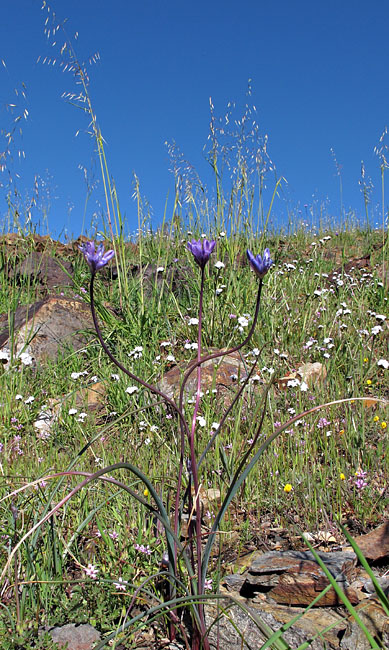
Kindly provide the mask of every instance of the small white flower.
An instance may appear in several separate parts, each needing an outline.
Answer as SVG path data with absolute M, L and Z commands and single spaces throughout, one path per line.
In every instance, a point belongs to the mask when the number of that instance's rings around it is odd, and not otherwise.
M 184 348 L 188 350 L 197 350 L 198 348 L 198 344 L 197 342 L 193 342 L 193 343 L 188 342 L 184 344 Z
M 226 234 L 223 230 L 222 232 L 220 232 L 219 236 L 222 237 L 222 238 L 226 236 Z
M 157 268 L 156 271 L 157 273 L 162 272 L 166 269 L 162 266 L 161 266 Z
M 114 381 L 119 381 L 120 378 L 118 374 L 114 373 L 113 374 L 112 372 L 111 377 Z
M 68 410 L 68 414 L 70 415 L 74 415 L 79 411 L 75 408 L 71 408 Z
M 306 392 L 308 390 L 308 386 L 306 382 L 302 381 L 300 385 L 300 389 L 302 392 Z
M 144 442 L 144 443 L 147 447 L 151 442 L 150 438 L 146 438 Z
M 216 431 L 219 429 L 220 425 L 218 422 L 213 422 L 211 426 L 211 430 L 212 429 Z
M 75 380 L 79 378 L 80 376 L 84 376 L 88 374 L 87 371 L 82 371 L 78 372 L 75 372 L 71 373 L 71 378 Z
M 24 397 L 20 394 L 16 394 L 15 396 L 15 400 L 22 400 L 23 398 Z
M 168 347 L 172 345 L 172 343 L 168 341 L 164 341 L 160 343 L 160 347 Z
M 225 268 L 225 264 L 221 261 L 217 261 L 214 265 L 216 269 L 221 269 Z
M 34 396 L 30 396 L 25 400 L 24 401 L 25 404 L 29 404 L 33 402 L 35 399 L 35 397 Z
M 389 361 L 385 359 L 379 359 L 381 360 L 377 361 L 377 366 L 381 367 L 385 369 L 388 369 L 389 367 Z
M 296 387 L 300 385 L 300 381 L 296 378 L 294 378 L 287 381 L 287 386 L 290 387 Z
M 294 408 L 288 408 L 288 413 L 293 416 L 293 414 L 294 416 L 296 412 Z
M 248 326 L 249 322 L 247 318 L 243 316 L 242 316 L 238 318 L 238 322 L 241 328 L 246 327 Z
M 125 591 L 126 589 L 126 587 L 127 581 L 124 581 L 122 577 L 119 577 L 118 582 L 115 582 L 113 583 L 115 587 L 118 591 Z
M 0 361 L 3 361 L 8 362 L 10 359 L 10 354 L 8 351 L 4 350 L 0 350 Z
M 199 319 L 197 318 L 190 318 L 188 322 L 188 325 L 198 325 L 199 323 Z
M 376 313 L 375 318 L 378 320 L 382 322 L 386 320 L 386 316 L 381 314 L 377 314 Z
M 206 426 L 206 419 L 202 416 L 197 416 L 197 419 L 199 426 L 204 427 Z
M 371 330 L 371 334 L 375 336 L 376 334 L 377 336 L 379 332 L 383 331 L 383 328 L 379 325 L 375 325 Z
M 137 386 L 131 386 L 127 387 L 125 392 L 131 395 L 136 392 L 140 390 L 139 389 Z
M 154 425 L 150 426 L 150 431 L 154 433 L 156 433 L 158 430 L 159 429 L 157 425 Z
M 171 362 L 175 363 L 174 362 L 176 361 L 174 355 L 172 354 L 168 354 L 166 358 L 166 361 Z
M 19 357 L 22 364 L 28 366 L 28 365 L 32 365 L 32 357 L 29 353 L 25 352 L 22 352 Z

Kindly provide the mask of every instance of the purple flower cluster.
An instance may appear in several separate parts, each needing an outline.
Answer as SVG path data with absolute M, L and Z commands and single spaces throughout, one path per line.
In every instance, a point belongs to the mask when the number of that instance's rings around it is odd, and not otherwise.
M 113 258 L 114 254 L 114 250 L 110 250 L 105 253 L 104 250 L 104 245 L 101 243 L 95 250 L 95 243 L 92 241 L 83 244 L 78 248 L 83 254 L 93 274 L 102 268 Z
M 253 255 L 251 251 L 247 249 L 247 255 L 250 265 L 252 269 L 261 280 L 269 270 L 273 263 L 273 261 L 270 256 L 270 252 L 267 247 L 264 251 L 263 256 L 259 255 Z
M 146 555 L 151 555 L 152 553 L 151 549 L 150 549 L 149 545 L 145 546 L 142 544 L 140 545 L 136 543 L 134 546 L 135 550 L 136 550 Z
M 360 470 L 355 473 L 355 487 L 359 490 L 364 489 L 368 484 L 365 478 L 367 474 L 367 472 L 362 470 Z
M 193 255 L 197 264 L 203 269 L 208 261 L 213 250 L 214 250 L 216 243 L 214 240 L 210 241 L 206 239 L 202 240 L 193 240 L 187 243 L 187 247 Z

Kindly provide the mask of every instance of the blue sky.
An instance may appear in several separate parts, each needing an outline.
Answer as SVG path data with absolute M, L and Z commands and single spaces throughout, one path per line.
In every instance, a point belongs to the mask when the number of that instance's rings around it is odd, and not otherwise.
M 228 102 L 236 101 L 236 118 L 244 109 L 249 78 L 252 86 L 251 103 L 256 106 L 260 133 L 268 136 L 268 151 L 279 176 L 286 177 L 281 198 L 274 206 L 274 223 L 282 223 L 288 206 L 292 214 L 305 216 L 314 205 L 315 215 L 324 200 L 329 215 L 340 215 L 339 179 L 330 149 L 334 150 L 341 172 L 343 207 L 363 216 L 364 206 L 359 184 L 362 159 L 374 185 L 371 207 L 373 222 L 377 221 L 380 197 L 380 161 L 373 151 L 389 119 L 389 101 L 387 32 L 389 5 L 386 0 L 297 1 L 283 0 L 273 3 L 260 0 L 199 0 L 195 2 L 144 0 L 54 0 L 42 11 L 42 0 L 12 0 L 3 7 L 0 46 L 0 83 L 0 128 L 8 132 L 16 116 L 28 109 L 27 119 L 21 119 L 22 134 L 16 133 L 1 177 L 0 206 L 2 223 L 7 213 L 6 188 L 10 174 L 25 205 L 34 188 L 34 175 L 38 175 L 39 205 L 32 209 L 32 220 L 53 233 L 78 236 L 82 228 L 87 191 L 80 165 L 99 181 L 94 142 L 87 134 L 88 120 L 82 111 L 60 99 L 63 92 L 76 92 L 72 73 L 61 71 L 59 49 L 66 37 L 60 31 L 48 40 L 44 33 L 44 20 L 55 12 L 57 25 L 67 18 L 66 29 L 82 62 L 98 51 L 101 59 L 88 67 L 92 102 L 105 142 L 110 171 L 116 182 L 122 214 L 131 233 L 137 228 L 137 205 L 132 199 L 134 171 L 139 178 L 141 191 L 153 208 L 153 226 L 161 222 L 167 196 L 169 218 L 173 208 L 174 183 L 165 142 L 174 141 L 205 182 L 211 186 L 213 181 L 203 151 L 209 131 L 209 100 L 211 96 L 216 116 L 224 116 Z M 104 203 L 100 180 L 86 205 L 85 225 L 89 225 Z M 55 65 L 41 64 L 45 57 L 57 60 Z M 26 100 L 20 95 L 21 83 L 26 84 Z M 268 178 L 269 192 L 273 186 L 273 177 Z M 12 114 L 8 104 L 16 104 Z M 5 149 L 2 135 L 0 151 Z M 18 150 L 25 152 L 19 161 Z

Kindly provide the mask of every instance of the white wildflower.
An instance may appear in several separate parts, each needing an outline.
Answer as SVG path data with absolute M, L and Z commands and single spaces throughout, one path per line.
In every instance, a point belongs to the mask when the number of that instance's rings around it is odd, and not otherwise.
M 131 386 L 127 387 L 125 392 L 131 395 L 136 392 L 140 390 L 139 389 L 137 386 Z
M 388 369 L 389 367 L 389 361 L 385 359 L 381 359 L 377 361 L 377 366 L 381 367 L 385 369 Z

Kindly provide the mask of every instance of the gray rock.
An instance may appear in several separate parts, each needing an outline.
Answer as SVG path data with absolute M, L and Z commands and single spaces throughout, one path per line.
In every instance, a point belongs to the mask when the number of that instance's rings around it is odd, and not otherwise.
M 62 647 L 67 645 L 67 650 L 92 650 L 94 643 L 100 639 L 100 635 L 98 631 L 89 624 L 83 624 L 77 625 L 72 623 L 59 627 L 49 629 L 49 633 L 53 641 Z
M 50 296 L 31 305 L 18 307 L 12 316 L 12 320 L 8 321 L 8 314 L 0 314 L 0 349 L 6 345 L 13 329 L 14 335 L 15 354 L 17 355 L 28 346 L 29 353 L 37 360 L 48 358 L 55 360 L 63 345 L 69 344 L 76 350 L 86 346 L 86 337 L 79 331 L 94 327 L 89 306 L 79 300 L 56 296 Z

